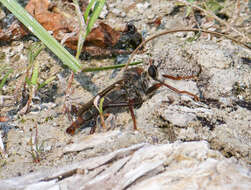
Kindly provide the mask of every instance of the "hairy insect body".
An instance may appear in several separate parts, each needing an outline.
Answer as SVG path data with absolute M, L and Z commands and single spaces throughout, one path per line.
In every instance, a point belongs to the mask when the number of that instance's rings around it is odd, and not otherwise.
M 132 68 L 127 70 L 124 75 L 123 78 L 124 78 L 123 87 L 125 90 L 127 94 L 128 99 L 133 100 L 134 100 L 135 104 L 134 108 L 135 107 L 141 106 L 141 105 L 146 98 L 146 92 L 148 88 L 149 84 L 149 80 L 150 80 L 146 72 L 141 68 L 135 67 L 137 68 Z
M 95 97 L 87 103 L 79 110 L 78 115 L 76 121 L 72 123 L 72 124 L 66 131 L 67 133 L 72 135 L 75 134 L 78 129 L 83 125 L 83 127 L 92 127 L 91 134 L 95 131 L 96 122 L 99 112 L 93 103 L 95 98 L 99 96 L 104 99 L 103 104 L 103 110 L 116 110 L 116 108 L 126 107 L 130 107 L 137 108 L 141 106 L 145 99 L 146 91 L 147 91 L 149 78 L 146 72 L 141 68 L 135 67 L 136 68 L 131 68 L 127 70 L 124 74 L 122 79 L 116 82 L 102 91 Z
M 94 100 L 98 97 L 99 99 L 104 98 L 102 109 L 106 111 L 118 110 L 125 107 L 129 108 L 133 122 L 134 127 L 135 131 L 137 129 L 136 122 L 136 118 L 134 114 L 133 108 L 139 108 L 145 100 L 155 92 L 159 87 L 164 86 L 178 93 L 182 94 L 186 94 L 193 97 L 197 102 L 199 99 L 197 96 L 189 92 L 185 91 L 181 91 L 165 83 L 158 78 L 157 68 L 153 65 L 151 65 L 146 73 L 143 69 L 137 67 L 128 69 L 124 74 L 121 80 L 114 83 L 99 93 L 92 99 L 80 108 L 77 118 L 72 124 L 66 131 L 67 133 L 72 135 L 83 125 L 92 127 L 90 134 L 95 132 L 97 118 L 100 113 L 94 105 Z M 168 75 L 161 75 L 174 80 L 179 80 L 183 77 L 172 77 Z M 152 86 L 151 81 L 156 81 Z M 194 77 L 195 76 L 190 76 L 189 79 Z M 186 76 L 185 79 L 188 79 Z

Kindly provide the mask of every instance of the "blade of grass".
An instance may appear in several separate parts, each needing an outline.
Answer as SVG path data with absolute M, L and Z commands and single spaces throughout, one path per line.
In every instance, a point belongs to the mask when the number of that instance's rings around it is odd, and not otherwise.
M 52 81 L 56 79 L 56 76 L 53 76 L 51 77 L 46 80 L 41 84 L 38 86 L 38 91 L 41 87 L 42 88 L 48 84 Z
M 13 72 L 13 69 L 9 69 L 5 75 L 4 76 L 0 83 L 0 91 L 2 89 L 9 75 L 9 74 Z
M 32 73 L 31 82 L 32 85 L 36 85 L 37 83 L 39 71 L 39 63 L 40 62 L 36 61 L 35 62 Z
M 35 59 L 39 54 L 45 47 L 44 44 L 40 43 L 38 44 L 33 48 L 32 49 L 32 60 L 30 61 L 34 61 Z
M 35 61 L 35 57 L 36 58 L 39 54 L 45 47 L 43 43 L 39 42 L 40 43 L 33 43 L 30 48 L 28 54 L 28 62 L 29 64 L 26 73 L 27 73 L 26 80 L 30 82 L 29 83 L 30 85 L 34 85 L 38 84 L 38 80 L 39 70 L 39 62 Z M 28 75 L 29 71 L 32 66 L 33 66 L 32 77 L 29 80 Z M 34 63 L 35 62 L 35 63 L 34 67 L 33 65 Z
M 83 16 L 78 3 L 78 0 L 73 0 L 73 3 L 75 6 L 76 11 L 78 19 L 80 31 L 79 30 L 79 35 L 77 48 L 76 59 L 79 60 L 79 57 L 81 53 L 83 45 L 85 40 L 84 35 L 85 29 L 85 25 L 86 21 L 85 23 Z
M 113 69 L 120 68 L 124 67 L 126 64 L 116 64 L 118 65 L 114 65 L 102 67 L 86 68 L 82 69 L 82 72 L 88 72 L 101 71 Z M 139 62 L 134 62 L 129 64 L 130 66 L 137 65 L 143 63 L 142 61 L 137 61 Z
M 75 58 L 59 43 L 36 21 L 29 13 L 14 0 L 0 0 L 1 3 L 10 11 L 15 15 L 17 19 L 21 22 L 35 35 L 56 55 L 62 62 L 75 72 L 79 71 L 81 67 L 81 66 L 76 58 Z
M 96 0 L 91 0 L 91 1 L 88 5 L 85 11 L 84 16 L 85 23 L 87 23 L 88 17 L 91 9 Z
M 29 70 L 32 65 L 35 59 L 39 54 L 45 47 L 43 43 L 39 42 L 40 43 L 36 43 L 32 44 L 30 48 L 29 47 L 28 56 L 28 62 L 29 64 L 28 67 Z
M 84 39 L 85 39 L 87 35 L 88 35 L 97 19 L 101 12 L 104 6 L 105 2 L 105 0 L 97 0 L 95 4 L 95 6 L 92 14 L 89 20 L 88 21 L 85 36 L 84 34 Z
M 99 110 L 100 114 L 103 114 L 103 106 L 104 98 L 103 96 L 100 100 L 99 106 Z
M 81 11 L 79 7 L 78 0 L 73 0 L 73 3 L 75 6 L 78 17 L 78 18 L 80 29 L 78 43 L 76 58 L 77 59 L 79 59 L 80 53 L 81 53 L 84 42 L 87 36 L 90 32 L 93 26 L 101 12 L 104 6 L 105 2 L 105 0 L 92 0 L 88 5 L 83 18 L 82 15 Z M 95 3 L 95 6 L 92 14 L 89 20 L 88 21 L 88 16 L 91 9 L 94 3 Z M 84 23 L 88 23 L 87 24 L 86 30 Z M 85 29 L 85 33 L 84 31 Z
M 78 17 L 78 18 L 80 29 L 78 43 L 76 58 L 77 59 L 79 59 L 80 53 L 81 53 L 84 42 L 87 36 L 90 32 L 93 26 L 101 12 L 104 6 L 105 2 L 105 0 L 92 0 L 88 5 L 83 18 L 82 15 L 81 11 L 79 7 L 78 0 L 73 0 L 73 3 L 75 6 Z M 94 3 L 95 3 L 95 6 L 93 12 L 91 16 L 88 21 L 88 16 L 91 9 Z M 88 23 L 87 24 L 86 30 L 84 23 Z M 84 31 L 85 29 L 85 33 Z

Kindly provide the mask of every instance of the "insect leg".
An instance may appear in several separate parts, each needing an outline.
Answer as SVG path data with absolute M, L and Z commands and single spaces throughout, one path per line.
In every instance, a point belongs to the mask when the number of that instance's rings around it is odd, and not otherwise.
M 91 128 L 90 133 L 90 134 L 94 134 L 96 130 L 96 125 L 95 125 Z
M 175 92 L 179 94 L 186 94 L 193 97 L 195 101 L 199 101 L 199 98 L 195 95 L 187 91 L 182 91 L 175 88 L 165 83 L 158 83 L 156 84 L 155 84 L 149 88 L 147 89 L 146 94 L 149 94 L 153 92 L 159 88 L 159 87 L 164 86 L 165 86 Z
M 107 105 L 103 108 L 114 107 L 129 107 L 129 110 L 133 121 L 134 129 L 135 130 L 137 130 L 136 119 L 133 109 L 134 107 L 142 104 L 142 100 L 138 100 L 136 101 L 133 99 L 129 99 L 128 102 L 126 102 L 112 103 Z
M 190 75 L 192 76 L 176 76 L 178 77 L 164 74 L 163 76 L 162 74 L 163 77 L 168 78 L 172 80 L 183 80 L 195 78 L 197 76 Z
M 137 130 L 136 120 L 133 108 L 133 100 L 129 99 L 128 104 L 129 106 L 129 110 L 133 121 L 134 129 L 135 130 Z

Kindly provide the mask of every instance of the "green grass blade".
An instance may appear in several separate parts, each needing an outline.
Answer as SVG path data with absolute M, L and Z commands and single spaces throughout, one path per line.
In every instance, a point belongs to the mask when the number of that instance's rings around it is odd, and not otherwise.
M 85 11 L 84 16 L 85 23 L 87 23 L 88 17 L 91 9 L 96 0 L 91 0 L 91 1 L 88 5 Z
M 32 73 L 31 83 L 32 85 L 36 85 L 38 80 L 39 70 L 39 63 L 40 62 L 36 61 L 35 62 Z
M 38 91 L 41 87 L 42 88 L 48 84 L 52 81 L 56 79 L 56 76 L 53 76 L 51 77 L 46 80 L 41 84 L 38 86 Z
M 81 67 L 81 66 L 76 58 L 75 58 L 59 43 L 36 21 L 29 13 L 14 0 L 0 0 L 1 3 L 10 11 L 15 15 L 17 19 L 21 22 L 35 35 L 56 55 L 62 62 L 75 72 L 79 71 Z
M 36 60 L 35 59 L 44 48 L 45 48 L 44 44 L 40 43 L 38 45 L 37 43 L 37 47 L 36 45 L 34 49 L 32 49 L 32 61 Z
M 39 54 L 45 47 L 45 45 L 43 43 L 39 42 L 37 43 L 33 43 L 30 47 L 28 53 L 28 64 L 29 62 L 28 69 L 32 66 L 32 65 L 35 59 Z
M 39 67 L 39 62 L 37 61 L 36 63 L 35 60 L 35 59 L 39 54 L 45 47 L 43 43 L 39 42 L 40 43 L 34 43 L 32 44 L 28 53 L 28 58 L 29 64 L 27 69 L 29 70 L 30 69 L 33 65 L 33 68 L 32 75 L 31 79 L 29 83 L 32 85 L 34 85 L 38 84 Z M 34 67 L 33 64 L 35 62 L 35 63 Z
M 5 75 L 4 76 L 0 83 L 0 91 L 2 89 L 9 75 L 9 74 L 13 72 L 13 69 L 9 69 Z
M 88 35 L 97 19 L 101 12 L 104 6 L 105 2 L 105 0 L 97 0 L 95 6 L 94 10 L 89 20 L 88 19 L 88 24 L 86 29 L 85 38 Z
M 103 103 L 105 99 L 104 98 L 103 96 L 100 100 L 99 109 L 100 114 L 103 114 Z

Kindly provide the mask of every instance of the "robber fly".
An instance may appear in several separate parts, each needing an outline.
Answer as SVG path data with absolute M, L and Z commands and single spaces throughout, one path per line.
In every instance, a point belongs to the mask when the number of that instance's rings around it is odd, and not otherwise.
M 96 128 L 96 120 L 99 115 L 99 111 L 97 109 L 94 105 L 94 101 L 97 96 L 103 98 L 103 110 L 110 108 L 128 107 L 133 121 L 133 125 L 135 130 L 137 130 L 136 120 L 135 115 L 133 109 L 141 106 L 144 101 L 156 91 L 159 87 L 164 86 L 179 94 L 186 94 L 193 97 L 196 102 L 200 99 L 197 96 L 187 91 L 181 91 L 165 83 L 159 79 L 158 74 L 157 68 L 155 65 L 151 64 L 148 69 L 148 71 L 145 71 L 141 68 L 137 67 L 131 68 L 125 71 L 121 80 L 119 80 L 108 87 L 99 93 L 95 97 L 85 104 L 80 108 L 77 114 L 77 118 L 66 131 L 69 135 L 74 135 L 79 128 L 84 124 L 88 124 L 92 126 L 90 133 L 94 133 Z M 172 79 L 173 80 L 180 80 L 193 78 L 196 76 L 176 77 L 168 75 L 162 75 L 163 77 Z M 150 81 L 151 79 L 157 82 L 150 87 Z

